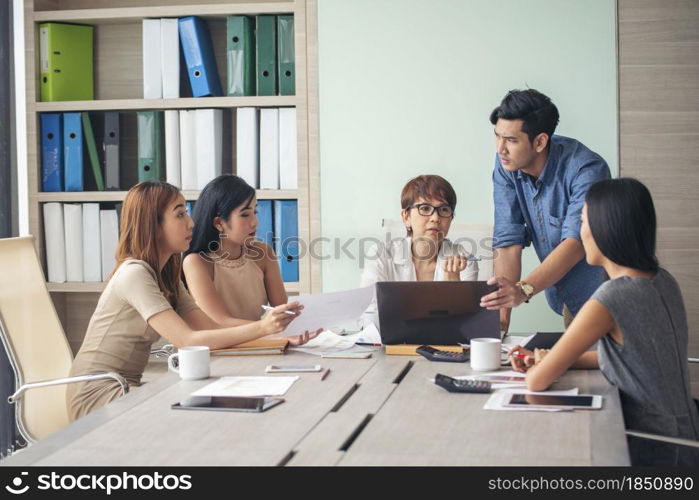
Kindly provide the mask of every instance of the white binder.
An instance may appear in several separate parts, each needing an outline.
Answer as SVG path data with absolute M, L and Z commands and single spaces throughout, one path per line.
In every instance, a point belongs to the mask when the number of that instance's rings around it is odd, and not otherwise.
M 178 19 L 174 18 L 161 18 L 161 63 L 162 85 L 162 98 L 180 98 L 180 61 L 178 23 Z
M 143 34 L 142 39 L 143 69 L 143 94 L 145 99 L 157 99 L 162 98 L 161 46 L 161 19 L 144 19 L 142 27 Z
M 195 116 L 195 131 L 197 178 L 197 189 L 202 190 L 207 183 L 222 173 L 222 110 L 218 109 L 197 109 Z
M 86 282 L 98 282 L 102 281 L 101 262 L 101 243 L 100 220 L 100 208 L 98 203 L 84 203 L 82 206 L 82 224 L 83 266 L 83 280 Z
M 195 125 L 195 110 L 179 110 L 180 124 L 180 155 L 181 177 L 181 188 L 184 190 L 197 190 L 197 161 Z
M 259 188 L 259 141 L 258 110 L 255 108 L 238 108 L 236 112 L 236 172 L 238 176 L 245 180 L 248 184 L 254 188 Z
M 166 178 L 167 182 L 179 188 L 182 187 L 181 179 L 180 152 L 179 114 L 178 110 L 164 110 L 165 141 L 165 152 Z
M 260 189 L 279 189 L 279 108 L 264 108 L 260 110 Z
M 279 108 L 279 154 L 280 176 L 280 189 L 298 189 L 297 145 L 296 108 Z
M 67 203 L 63 205 L 66 261 L 66 280 L 70 282 L 83 282 L 83 246 L 82 223 L 82 206 L 79 204 L 71 204 Z
M 115 256 L 117 247 L 119 234 L 118 229 L 118 219 L 117 212 L 114 208 L 113 210 L 100 210 L 100 223 L 102 266 L 102 280 L 105 281 L 114 269 L 116 262 Z
M 66 259 L 63 208 L 61 203 L 45 203 L 43 206 L 44 222 L 45 242 L 48 276 L 48 282 L 61 283 L 66 282 Z

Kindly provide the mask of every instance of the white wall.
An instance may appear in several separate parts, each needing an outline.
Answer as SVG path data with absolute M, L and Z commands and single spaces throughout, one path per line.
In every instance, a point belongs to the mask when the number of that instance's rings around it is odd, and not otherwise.
M 458 196 L 456 221 L 493 223 L 491 177 L 494 154 L 493 131 L 487 117 L 509 89 L 531 87 L 548 94 L 560 109 L 561 121 L 557 133 L 577 138 L 603 156 L 617 173 L 617 124 L 616 9 L 614 0 L 442 0 L 429 2 L 414 0 L 318 0 L 320 114 L 321 210 L 323 237 L 342 240 L 380 236 L 380 219 L 399 217 L 401 188 L 410 177 L 428 172 L 442 175 L 453 184 Z M 347 247 L 355 259 L 336 251 L 335 243 L 325 244 L 323 268 L 323 291 L 334 291 L 359 285 L 359 245 L 356 240 Z M 560 330 L 563 320 L 548 309 L 543 294 L 514 312 L 511 331 Z M 528 252 L 524 264 L 525 272 L 538 263 L 532 250 Z

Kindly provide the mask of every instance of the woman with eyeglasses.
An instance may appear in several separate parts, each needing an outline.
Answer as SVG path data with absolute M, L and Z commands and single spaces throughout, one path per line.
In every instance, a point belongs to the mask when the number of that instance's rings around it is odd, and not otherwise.
M 455 244 L 446 238 L 454 216 L 457 199 L 456 193 L 450 183 L 439 175 L 422 175 L 410 180 L 404 187 L 401 194 L 401 217 L 406 229 L 406 236 L 391 235 L 391 240 L 388 244 L 380 243 L 368 249 L 365 259 L 365 265 L 361 278 L 361 286 L 368 286 L 380 281 L 476 281 L 478 274 L 478 265 L 461 245 Z M 377 308 L 375 300 L 364 314 L 363 321 L 365 326 L 372 322 L 378 326 Z

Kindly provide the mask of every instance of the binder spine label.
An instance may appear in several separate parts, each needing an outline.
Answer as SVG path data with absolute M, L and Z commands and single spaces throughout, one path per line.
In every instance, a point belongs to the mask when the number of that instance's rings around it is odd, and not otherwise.
M 48 52 L 49 54 L 48 43 L 48 28 L 40 28 L 40 65 L 41 69 L 40 71 L 42 75 L 49 73 L 49 59 Z
M 228 95 L 239 96 L 246 96 L 243 84 L 244 80 L 244 51 L 240 50 L 228 50 L 228 69 L 229 73 L 228 78 L 229 86 L 228 91 Z

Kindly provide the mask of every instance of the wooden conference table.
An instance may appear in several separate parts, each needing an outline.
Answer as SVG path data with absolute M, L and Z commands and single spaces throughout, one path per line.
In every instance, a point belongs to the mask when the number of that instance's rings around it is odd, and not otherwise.
M 603 410 L 550 413 L 483 410 L 488 394 L 456 394 L 445 391 L 431 381 L 436 372 L 459 376 L 471 372 L 468 363 L 438 363 L 414 356 L 388 356 L 378 349 L 370 359 L 325 359 L 301 353 L 274 356 L 212 357 L 211 376 L 262 375 L 267 364 L 319 364 L 332 370 L 322 382 L 319 373 L 299 373 L 300 379 L 287 391 L 284 403 L 266 412 L 255 414 L 230 412 L 170 410 L 171 405 L 214 379 L 181 382 L 175 373 L 166 373 L 122 398 L 3 461 L 2 465 L 56 466 L 61 465 L 287 465 L 629 465 L 629 457 L 618 393 L 598 371 L 573 371 L 563 376 L 554 389 L 580 388 L 580 392 L 604 395 Z

